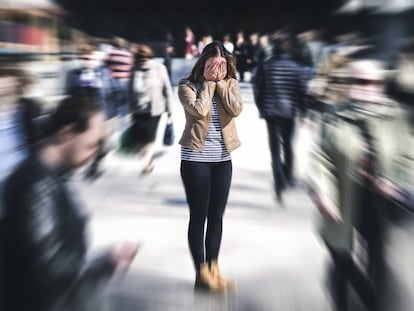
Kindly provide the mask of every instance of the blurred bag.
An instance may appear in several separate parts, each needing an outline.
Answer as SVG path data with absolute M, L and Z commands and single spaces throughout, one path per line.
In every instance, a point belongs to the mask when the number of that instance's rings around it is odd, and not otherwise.
M 141 149 L 142 145 L 137 145 L 139 144 L 134 143 L 132 135 L 132 126 L 130 126 L 121 134 L 118 151 L 123 154 L 138 153 Z
M 175 136 L 172 119 L 169 117 L 165 128 L 163 140 L 163 144 L 167 146 L 170 146 L 174 144 Z

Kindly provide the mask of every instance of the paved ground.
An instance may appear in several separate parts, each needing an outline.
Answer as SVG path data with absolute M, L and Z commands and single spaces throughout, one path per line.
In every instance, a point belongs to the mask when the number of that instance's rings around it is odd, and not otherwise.
M 258 118 L 258 114 L 253 102 L 250 87 L 246 83 L 242 87 L 245 108 L 237 123 L 242 146 L 233 153 L 234 176 L 224 223 L 224 233 L 220 259 L 222 273 L 235 280 L 237 284 L 236 292 L 225 295 L 217 295 L 195 292 L 193 288 L 194 274 L 186 239 L 188 212 L 179 172 L 180 149 L 178 144 L 168 148 L 160 147 L 156 167 L 150 176 L 139 175 L 139 158 L 114 154 L 108 157 L 105 164 L 107 169 L 102 178 L 91 184 L 78 181 L 92 214 L 91 231 L 93 245 L 97 248 L 118 240 L 137 240 L 144 243 L 128 275 L 123 279 L 113 280 L 108 292 L 111 301 L 107 303 L 108 310 L 159 310 L 166 311 L 209 310 L 272 311 L 331 310 L 325 289 L 324 276 L 326 253 L 314 232 L 313 218 L 314 211 L 306 194 L 300 187 L 290 191 L 285 198 L 285 207 L 279 207 L 273 197 L 267 136 L 264 122 Z M 300 155 L 297 167 L 298 175 L 306 173 L 306 152 L 309 141 L 304 131 L 299 142 Z M 174 118 L 177 137 L 181 134 L 184 123 L 184 114 L 177 100 Z

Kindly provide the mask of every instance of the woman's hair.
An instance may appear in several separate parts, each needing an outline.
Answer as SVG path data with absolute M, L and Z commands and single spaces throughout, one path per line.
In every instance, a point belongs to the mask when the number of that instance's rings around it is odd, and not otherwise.
M 79 47 L 77 52 L 79 56 L 86 55 L 91 55 L 95 52 L 95 48 L 92 45 L 86 44 Z
M 236 60 L 233 54 L 226 50 L 223 44 L 219 41 L 214 41 L 205 46 L 199 58 L 195 64 L 188 78 L 191 82 L 196 83 L 204 81 L 204 69 L 207 59 L 214 57 L 220 56 L 225 58 L 227 62 L 227 76 L 224 78 L 232 78 L 236 79 Z
M 134 58 L 135 56 L 135 61 L 137 64 L 149 59 L 152 59 L 154 55 L 152 50 L 149 46 L 140 44 L 135 47 L 135 53 Z

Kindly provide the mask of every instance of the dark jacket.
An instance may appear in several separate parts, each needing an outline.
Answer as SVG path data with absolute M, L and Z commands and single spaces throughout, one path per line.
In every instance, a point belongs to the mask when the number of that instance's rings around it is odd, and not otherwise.
M 66 79 L 66 94 L 71 95 L 85 95 L 92 96 L 97 102 L 101 106 L 102 110 L 106 115 L 107 119 L 111 119 L 117 115 L 117 111 L 113 84 L 113 80 L 111 77 L 111 71 L 103 65 L 94 69 L 95 79 L 93 82 L 86 84 L 81 79 L 82 72 L 86 69 L 82 68 L 77 68 L 68 72 Z
M 302 80 L 302 68 L 286 54 L 278 56 L 274 56 L 258 66 L 257 70 L 253 78 L 253 82 L 255 101 L 261 117 L 266 119 L 277 118 L 290 119 L 294 118 L 298 109 L 303 117 L 306 110 L 304 96 L 304 86 Z
M 86 260 L 87 244 L 85 231 L 87 219 L 75 197 L 70 191 L 64 178 L 44 165 L 37 157 L 33 156 L 23 161 L 6 181 L 4 199 L 5 216 L 3 222 L 2 242 L 4 249 L 4 260 L 2 264 L 5 310 L 12 311 L 28 310 L 45 311 L 67 299 L 71 300 L 72 295 L 79 298 L 79 288 L 85 288 L 92 289 L 100 281 L 106 280 L 112 273 L 114 269 L 114 264 L 109 253 L 105 253 L 88 264 Z M 92 294 L 89 290 L 88 295 Z

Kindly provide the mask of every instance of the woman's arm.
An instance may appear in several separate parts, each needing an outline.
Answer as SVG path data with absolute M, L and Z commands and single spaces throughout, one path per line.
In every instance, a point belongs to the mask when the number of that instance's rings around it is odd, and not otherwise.
M 227 80 L 222 80 L 217 82 L 216 91 L 222 103 L 224 108 L 231 116 L 236 117 L 242 112 L 243 106 L 241 98 L 240 89 L 238 85 L 237 80 L 233 79 L 229 79 Z
M 212 99 L 216 89 L 216 82 L 212 81 L 204 81 L 201 90 L 198 95 L 194 85 L 187 81 L 180 81 L 178 91 L 178 95 L 181 103 L 186 111 L 193 116 L 198 118 L 202 118 L 206 116 L 210 110 L 212 105 Z

